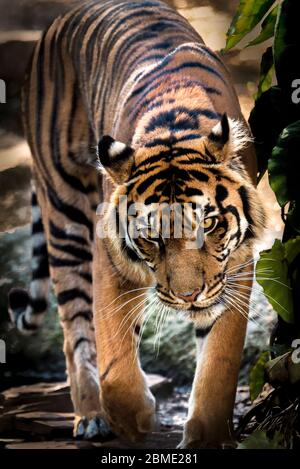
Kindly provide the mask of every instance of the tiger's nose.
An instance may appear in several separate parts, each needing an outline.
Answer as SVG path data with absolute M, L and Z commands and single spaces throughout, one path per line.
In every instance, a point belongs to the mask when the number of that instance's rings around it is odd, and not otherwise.
M 182 299 L 186 302 L 192 302 L 196 301 L 197 298 L 201 291 L 201 290 L 202 289 L 198 288 L 191 292 L 179 293 L 176 294 L 176 296 L 181 299 Z

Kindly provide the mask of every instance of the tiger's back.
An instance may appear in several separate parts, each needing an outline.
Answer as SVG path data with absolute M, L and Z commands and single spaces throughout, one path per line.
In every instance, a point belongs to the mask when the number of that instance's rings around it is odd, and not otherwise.
M 37 94 L 31 96 L 32 102 L 25 104 L 26 123 L 32 121 L 30 132 L 33 138 L 37 131 L 42 129 L 50 135 L 53 130 L 50 126 L 50 116 L 55 110 L 57 122 L 69 122 L 68 133 L 76 133 L 76 140 L 87 146 L 96 145 L 100 135 L 112 134 L 114 138 L 125 143 L 130 143 L 139 118 L 145 113 L 145 106 L 163 90 L 177 81 L 181 71 L 185 70 L 185 89 L 192 90 L 194 86 L 202 86 L 207 103 L 211 110 L 215 110 L 217 118 L 224 108 L 224 102 L 229 114 L 235 118 L 242 118 L 238 102 L 227 71 L 219 57 L 203 44 L 202 39 L 182 16 L 161 1 L 147 1 L 142 3 L 137 1 L 108 0 L 103 2 L 88 2 L 55 21 L 43 38 L 35 53 L 31 74 L 32 87 L 38 88 L 37 83 L 44 83 L 44 90 L 47 94 L 47 101 L 40 86 Z M 48 94 L 55 86 L 55 94 L 50 105 L 51 98 Z M 84 123 L 89 129 L 90 135 L 83 131 Z M 33 121 L 34 114 L 39 124 Z

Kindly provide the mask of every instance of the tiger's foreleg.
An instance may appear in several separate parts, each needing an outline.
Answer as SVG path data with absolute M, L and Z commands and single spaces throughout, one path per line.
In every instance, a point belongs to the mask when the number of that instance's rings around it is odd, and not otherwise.
M 185 425 L 183 439 L 180 445 L 181 448 L 198 448 L 205 447 L 220 448 L 228 446 L 233 446 L 235 442 L 232 421 L 233 410 L 235 399 L 237 382 L 247 323 L 247 307 L 251 290 L 242 286 L 252 287 L 252 280 L 240 281 L 242 288 L 236 290 L 236 300 L 228 300 L 228 308 L 216 322 L 209 333 L 203 340 L 201 351 L 198 350 L 197 364 L 195 376 L 189 404 L 188 420 Z
M 155 401 L 147 385 L 145 377 L 140 365 L 137 348 L 137 340 L 136 327 L 139 323 L 144 306 L 145 296 L 145 289 L 125 281 L 116 270 L 107 254 L 102 242 L 98 241 L 95 245 L 94 280 L 94 309 L 98 367 L 100 375 L 100 394 L 101 408 L 110 427 L 114 432 L 128 440 L 135 441 L 151 430 L 154 424 Z

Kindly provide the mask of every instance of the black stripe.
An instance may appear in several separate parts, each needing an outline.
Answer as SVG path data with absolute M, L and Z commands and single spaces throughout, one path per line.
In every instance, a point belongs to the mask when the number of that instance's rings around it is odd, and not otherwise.
M 32 270 L 32 280 L 39 280 L 49 278 L 49 269 L 48 256 L 46 257 L 44 257 L 38 260 L 38 265 L 36 268 Z
M 78 223 L 83 225 L 87 227 L 89 231 L 90 239 L 91 241 L 93 238 L 93 224 L 81 210 L 61 200 L 58 196 L 54 189 L 50 186 L 48 186 L 48 196 L 51 203 L 57 210 L 63 214 L 68 218 L 78 224 Z
M 241 186 L 238 190 L 243 206 L 243 210 L 246 218 L 250 226 L 254 224 L 254 221 L 250 213 L 251 209 L 249 201 L 249 197 L 248 190 L 243 186 Z
M 51 220 L 49 224 L 50 234 L 57 239 L 72 241 L 82 245 L 88 245 L 88 244 L 87 240 L 83 237 L 81 236 L 68 233 L 64 230 L 60 228 L 52 221 Z
M 30 306 L 31 304 L 33 314 L 40 314 L 45 312 L 47 308 L 47 301 L 43 298 L 30 298 Z
M 40 256 L 44 257 L 48 257 L 48 254 L 47 247 L 46 243 L 43 243 L 43 244 L 36 246 L 33 247 L 32 254 L 35 257 Z
M 32 192 L 31 199 L 31 205 L 34 206 L 38 206 L 38 204 L 37 197 L 35 192 Z
M 232 234 L 230 238 L 232 240 L 236 238 L 237 238 L 237 242 L 236 244 L 237 246 L 241 238 L 240 220 L 240 216 L 238 210 L 232 205 L 230 205 L 225 208 L 222 209 L 221 214 L 231 213 L 231 214 L 235 216 L 237 223 L 238 226 L 237 229 L 236 233 Z M 226 254 L 226 256 L 224 258 L 228 256 Z
M 49 258 L 49 263 L 51 267 L 61 268 L 62 267 L 77 267 L 82 265 L 82 261 L 76 261 L 72 259 L 65 259 L 59 258 L 50 254 L 49 253 L 48 260 Z
M 210 286 L 208 290 L 207 289 L 206 299 L 208 299 L 212 296 L 215 296 L 216 293 L 223 288 L 223 287 L 222 283 L 221 285 L 218 289 L 217 292 L 214 293 L 214 295 L 208 295 L 208 293 L 209 293 L 215 289 L 219 284 L 220 286 L 220 280 L 217 280 L 215 283 Z
M 92 275 L 89 273 L 81 272 L 77 272 L 78 275 L 85 280 L 90 283 L 92 283 Z
M 211 153 L 207 147 L 205 145 L 205 152 L 206 156 L 208 156 L 210 160 L 210 164 L 211 163 L 213 164 L 218 163 L 215 156 Z
M 151 195 L 146 198 L 144 203 L 146 204 L 144 205 L 150 205 L 154 203 L 158 203 L 160 199 L 160 198 L 159 194 L 155 193 Z
M 78 347 L 83 343 L 86 342 L 86 343 L 90 343 L 90 340 L 88 338 L 82 337 L 78 339 L 77 340 L 74 345 L 73 351 L 75 352 Z
M 183 192 L 184 193 L 186 197 L 198 196 L 202 196 L 203 195 L 203 191 L 197 188 L 191 187 L 186 187 Z
M 168 170 L 165 170 L 158 172 L 153 175 L 149 176 L 146 180 L 141 182 L 136 188 L 137 192 L 141 195 L 143 193 L 155 182 L 160 180 L 167 179 L 169 175 L 170 174 Z
M 13 288 L 9 291 L 8 296 L 9 307 L 13 310 L 15 311 L 18 310 L 24 310 L 28 306 L 30 302 L 30 298 L 28 293 L 25 289 L 21 288 Z
M 216 201 L 218 204 L 223 201 L 228 197 L 228 191 L 226 187 L 220 184 L 219 183 L 216 187 Z
M 157 49 L 168 49 L 172 47 L 173 46 L 173 42 L 172 38 L 170 39 L 168 39 L 162 42 L 157 43 L 153 45 L 152 49 L 156 50 Z
M 87 304 L 92 304 L 92 300 L 86 292 L 80 289 L 76 288 L 72 288 L 72 289 L 62 291 L 57 295 L 57 299 L 58 303 L 60 306 L 64 305 L 69 302 L 79 298 L 84 300 Z
M 209 180 L 209 176 L 201 171 L 192 169 L 193 170 L 189 170 L 189 174 L 195 178 L 199 181 L 208 182 Z
M 219 168 L 214 167 L 210 167 L 209 170 L 210 172 L 216 176 L 217 181 L 221 181 L 222 179 L 226 180 L 231 183 L 234 184 L 237 182 L 235 181 L 228 176 L 221 173 L 223 172 L 218 169 Z
M 165 146 L 170 147 L 175 144 L 179 142 L 192 140 L 201 138 L 201 134 L 197 133 L 189 133 L 189 134 L 182 136 L 170 135 L 170 137 L 166 138 L 161 138 L 159 137 L 149 141 L 145 144 L 146 149 L 147 148 L 152 148 L 156 146 Z
M 131 261 L 136 262 L 143 262 L 143 259 L 140 258 L 136 253 L 136 252 L 131 249 L 126 243 L 125 239 L 123 238 L 121 242 L 121 248 L 124 253 L 128 256 Z
M 153 117 L 145 128 L 145 132 L 149 133 L 159 127 L 170 127 L 173 132 L 184 130 L 195 130 L 199 129 L 199 118 L 203 116 L 209 119 L 216 120 L 220 117 L 220 114 L 213 111 L 209 109 L 204 109 L 200 108 L 192 109 L 182 106 L 179 106 L 167 111 L 163 111 L 159 113 Z M 180 120 L 178 114 L 181 114 Z
M 195 334 L 197 338 L 203 338 L 207 336 L 211 330 L 213 326 L 214 325 L 212 325 L 205 328 L 196 328 L 195 330 Z
M 78 259 L 80 259 L 83 261 L 92 261 L 92 253 L 84 249 L 78 248 L 74 246 L 69 244 L 65 244 L 61 245 L 53 242 L 51 241 L 50 243 L 53 248 L 62 252 L 70 254 Z
M 194 157 L 188 160 L 179 160 L 180 164 L 185 165 L 190 165 L 188 166 L 199 164 L 206 164 L 204 165 L 210 164 L 210 160 L 209 162 L 207 159 L 199 157 Z
M 218 62 L 224 67 L 224 63 L 222 61 L 220 57 L 204 44 L 200 43 L 202 44 L 197 44 L 197 46 L 196 48 L 192 46 L 192 47 L 188 45 L 184 46 L 181 47 L 181 50 L 187 49 L 191 51 L 195 51 L 196 49 L 201 55 L 204 51 L 204 54 L 209 56 Z
M 32 234 L 35 234 L 44 232 L 44 230 L 42 220 L 40 217 L 36 222 L 32 223 Z
M 82 310 L 84 311 L 79 311 L 74 314 L 74 315 L 69 318 L 66 318 L 65 321 L 69 321 L 72 322 L 77 319 L 79 318 L 83 319 L 87 321 L 91 321 L 93 317 L 92 311 L 90 310 Z

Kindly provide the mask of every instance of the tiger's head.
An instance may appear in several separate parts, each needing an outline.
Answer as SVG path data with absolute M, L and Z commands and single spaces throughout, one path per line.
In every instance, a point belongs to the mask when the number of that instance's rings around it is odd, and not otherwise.
M 240 158 L 241 152 L 249 140 L 243 124 L 228 118 L 226 114 L 205 136 L 172 139 L 172 134 L 167 132 L 133 149 L 107 136 L 101 139 L 98 150 L 101 167 L 112 180 L 115 186 L 111 201 L 119 217 L 114 234 L 109 234 L 110 241 L 134 266 L 135 271 L 150 274 L 158 298 L 165 305 L 177 310 L 184 311 L 202 327 L 209 327 L 225 308 L 223 297 L 229 271 L 233 266 L 243 263 L 251 256 L 254 241 L 260 237 L 264 226 L 264 211 L 257 192 Z M 190 229 L 183 229 L 185 219 Z M 112 212 L 105 219 L 110 219 Z

